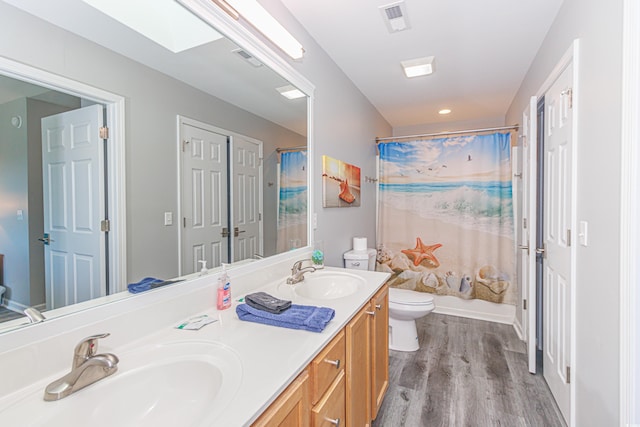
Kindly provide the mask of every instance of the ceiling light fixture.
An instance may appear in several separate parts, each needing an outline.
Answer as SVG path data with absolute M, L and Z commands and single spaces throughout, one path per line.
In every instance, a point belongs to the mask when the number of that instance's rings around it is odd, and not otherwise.
M 451 110 L 447 108 L 443 109 L 441 109 L 438 113 L 441 115 L 446 115 L 451 113 Z
M 175 1 L 154 1 L 151 8 L 147 2 L 133 2 L 129 0 L 82 0 L 87 4 L 171 51 L 177 53 L 220 39 L 223 36 Z M 183 31 L 186 27 L 189 31 Z
M 430 56 L 409 60 L 401 61 L 401 64 L 404 70 L 405 75 L 409 78 L 432 74 L 435 71 L 434 56 Z
M 287 85 L 285 86 L 276 88 L 276 89 L 281 95 L 290 100 L 306 97 L 306 95 L 298 89 L 291 85 Z
M 232 8 L 238 12 L 240 16 L 244 19 L 293 59 L 301 59 L 304 54 L 304 50 L 301 44 L 263 7 L 255 0 L 225 0 Z

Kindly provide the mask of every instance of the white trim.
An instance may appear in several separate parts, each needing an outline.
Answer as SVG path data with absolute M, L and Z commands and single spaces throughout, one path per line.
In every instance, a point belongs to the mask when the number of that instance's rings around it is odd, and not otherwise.
M 621 145 L 621 192 L 620 293 L 620 410 L 620 426 L 636 424 L 640 423 L 640 409 L 637 404 L 640 397 L 640 374 L 638 364 L 640 353 L 639 325 L 640 315 L 638 308 L 640 298 L 637 262 L 640 256 L 640 229 L 637 225 L 637 219 L 640 214 L 640 190 L 637 184 L 640 177 L 637 167 L 640 162 L 640 123 L 637 119 L 640 115 L 640 3 L 636 0 L 625 0 L 623 15 L 623 50 Z
M 126 290 L 126 226 L 125 149 L 125 99 L 121 96 L 39 69 L 0 56 L 0 74 L 54 90 L 72 95 L 105 105 L 107 114 L 106 126 L 110 128 L 109 142 L 107 146 L 108 198 L 108 214 L 111 224 L 111 230 L 108 235 L 109 241 L 109 274 L 112 293 Z
M 435 308 L 433 313 L 443 314 L 481 320 L 505 324 L 513 325 L 515 318 L 515 305 L 507 304 L 499 304 L 477 299 L 467 300 L 452 296 L 440 295 L 433 295 Z
M 523 329 L 518 318 L 516 317 L 513 324 L 514 331 L 515 331 L 518 337 L 521 341 L 525 341 L 525 337 L 524 334 Z

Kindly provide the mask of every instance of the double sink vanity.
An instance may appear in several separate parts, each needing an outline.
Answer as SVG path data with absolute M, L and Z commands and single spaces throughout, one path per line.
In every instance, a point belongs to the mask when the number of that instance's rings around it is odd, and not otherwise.
M 232 272 L 233 308 L 222 311 L 215 310 L 216 274 L 193 278 L 183 282 L 5 333 L 0 336 L 0 419 L 3 425 L 40 426 L 62 425 L 69 426 L 169 426 L 328 425 L 368 425 L 377 412 L 388 383 L 388 314 L 386 273 L 327 268 L 305 275 L 303 281 L 292 285 L 285 283 L 295 258 L 283 253 L 276 262 L 254 264 Z M 329 307 L 335 309 L 335 316 L 321 333 L 289 329 L 240 321 L 234 308 L 243 295 L 255 291 L 263 291 L 297 304 Z M 110 354 L 117 357 L 117 371 L 59 400 L 45 401 L 43 397 L 46 386 L 69 373 L 75 346 L 85 338 L 102 333 L 111 334 L 93 341 L 92 354 Z M 202 314 L 218 320 L 196 331 L 174 328 L 182 322 Z

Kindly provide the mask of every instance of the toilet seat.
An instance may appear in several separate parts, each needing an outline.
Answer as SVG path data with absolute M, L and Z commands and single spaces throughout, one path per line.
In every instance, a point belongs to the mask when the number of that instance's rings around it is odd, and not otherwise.
M 412 306 L 429 306 L 434 304 L 434 297 L 430 294 L 422 292 L 415 291 L 404 289 L 393 288 L 389 288 L 389 301 L 396 304 Z

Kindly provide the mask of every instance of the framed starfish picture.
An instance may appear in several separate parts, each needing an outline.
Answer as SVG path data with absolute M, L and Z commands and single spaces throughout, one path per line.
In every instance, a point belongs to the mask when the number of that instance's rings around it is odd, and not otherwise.
M 360 206 L 360 188 L 361 183 L 360 174 L 360 168 L 351 164 L 323 155 L 323 171 L 322 175 L 323 191 L 323 207 L 356 207 Z

